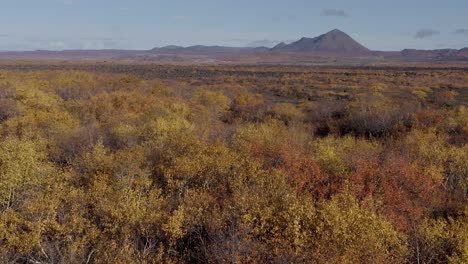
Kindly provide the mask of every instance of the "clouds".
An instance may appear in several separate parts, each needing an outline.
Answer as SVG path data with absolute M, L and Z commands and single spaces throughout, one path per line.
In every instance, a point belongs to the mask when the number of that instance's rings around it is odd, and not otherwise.
M 66 45 L 65 44 L 63 41 L 50 41 L 52 42 L 48 42 L 47 45 L 50 48 L 54 50 L 57 50 L 65 48 Z
M 64 37 L 28 36 L 4 35 L 0 34 L 0 50 L 16 51 L 33 50 L 51 50 L 56 51 L 56 50 L 79 49 L 117 49 L 130 48 L 134 45 L 132 39 L 121 37 L 95 37 L 91 36 L 73 37 Z
M 349 16 L 344 10 L 329 8 L 325 9 L 323 9 L 321 14 L 323 15 L 321 16 L 338 17 L 347 17 Z
M 468 36 L 468 29 L 462 28 L 464 29 L 458 29 L 454 32 L 455 34 Z
M 427 28 L 417 31 L 416 34 L 415 33 L 414 38 L 418 39 L 422 39 L 434 36 L 440 34 L 440 32 L 436 30 Z
M 280 42 L 282 41 L 274 40 L 264 39 L 262 40 L 251 41 L 247 46 L 252 47 L 270 47 L 274 46 Z
M 297 39 L 289 39 L 271 38 L 271 39 L 266 36 L 266 38 L 262 39 L 255 39 L 254 37 L 250 38 L 246 37 L 234 38 L 227 38 L 223 40 L 231 43 L 227 44 L 227 46 L 243 47 L 251 47 L 249 48 L 256 47 L 264 47 L 271 48 L 282 42 L 287 43 L 291 43 L 297 41 Z
M 442 33 L 439 31 L 434 29 L 428 28 L 423 28 L 425 29 L 421 29 L 415 33 L 413 37 L 416 39 L 423 39 L 432 37 L 436 35 L 440 35 Z M 455 36 L 456 35 L 468 36 L 468 29 L 464 28 L 460 28 L 452 32 Z M 445 32 L 448 33 L 450 32 Z

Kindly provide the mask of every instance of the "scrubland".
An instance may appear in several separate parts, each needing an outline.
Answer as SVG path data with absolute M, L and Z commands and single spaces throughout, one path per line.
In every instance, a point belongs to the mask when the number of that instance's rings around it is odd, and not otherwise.
M 185 66 L 88 64 L 45 65 L 37 64 L 1 64 L 0 77 L 0 263 L 467 263 L 468 255 L 468 70 L 461 68 L 329 68 L 281 66 Z

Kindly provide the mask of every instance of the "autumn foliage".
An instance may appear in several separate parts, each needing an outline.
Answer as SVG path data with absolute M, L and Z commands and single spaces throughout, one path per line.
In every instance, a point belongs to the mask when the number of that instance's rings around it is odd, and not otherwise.
M 468 74 L 464 71 L 445 69 L 415 70 L 415 75 L 396 69 L 326 69 L 283 67 L 214 68 L 194 66 L 193 74 L 182 75 L 175 66 L 164 67 L 165 74 L 174 71 L 174 76 L 154 76 L 126 65 L 134 74 L 111 73 L 105 68 L 92 68 L 85 71 L 63 70 L 0 70 L 0 263 L 466 263 L 468 259 L 468 126 L 467 96 Z M 452 81 L 450 88 L 435 81 L 438 75 L 442 83 Z

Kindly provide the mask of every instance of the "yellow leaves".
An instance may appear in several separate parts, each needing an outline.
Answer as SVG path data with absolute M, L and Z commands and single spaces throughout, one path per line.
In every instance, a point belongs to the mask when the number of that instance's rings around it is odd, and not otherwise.
M 102 140 L 96 144 L 87 152 L 83 154 L 83 156 L 75 161 L 76 167 L 82 173 L 91 175 L 101 173 L 107 173 L 111 171 L 113 158 L 112 154 L 109 154 L 109 150 L 104 147 Z
M 446 109 L 429 108 L 439 94 L 439 102 L 461 103 L 456 94 L 443 96 L 445 89 L 431 91 L 429 81 L 418 84 L 415 89 L 393 89 L 401 82 L 390 75 L 386 80 L 365 75 L 363 71 L 346 69 L 330 71 L 329 76 L 294 68 L 283 79 L 273 75 L 282 74 L 276 67 L 263 68 L 260 76 L 247 66 L 248 76 L 239 77 L 233 73 L 219 78 L 217 68 L 207 66 L 203 71 L 207 78 L 182 81 L 142 80 L 134 76 L 57 71 L 18 73 L 0 71 L 0 255 L 0 262 L 87 263 L 136 263 L 227 262 L 250 263 L 274 262 L 361 263 L 396 263 L 414 260 L 407 253 L 407 244 L 418 240 L 427 261 L 463 263 L 466 258 L 466 217 L 453 213 L 467 198 L 468 148 L 463 144 L 468 127 L 466 107 Z M 415 219 L 414 233 L 407 229 L 408 239 L 394 228 L 409 228 L 401 223 L 406 219 Z M 287 86 L 264 86 L 257 81 L 264 75 L 270 80 L 282 80 Z M 337 135 L 314 139 L 311 128 L 323 125 L 325 134 Z M 410 119 L 411 112 L 421 104 L 430 109 L 419 111 Z M 441 210 L 448 218 L 430 219 Z M 184 73 L 188 69 L 178 66 L 169 69 Z M 408 102 L 399 97 L 412 93 Z M 420 227 L 416 222 L 428 217 Z M 343 188 L 347 182 L 355 189 Z M 237 94 L 233 101 L 227 97 Z
M 34 249 L 39 247 L 40 243 L 41 236 L 41 229 L 37 222 L 29 221 L 23 218 L 21 214 L 9 209 L 2 213 L 0 219 L 0 237 L 2 237 L 2 245 L 0 248 L 0 252 L 5 254 L 9 251 L 12 252 L 16 251 L 22 254 L 27 254 Z
M 310 139 L 309 135 L 300 129 L 292 128 L 288 128 L 284 123 L 274 119 L 267 119 L 264 123 L 256 124 L 250 124 L 238 130 L 233 139 L 235 148 L 241 152 L 254 153 L 257 151 L 274 152 L 274 150 L 283 145 L 295 145 L 299 146 L 304 144 Z M 278 141 L 279 137 L 283 140 Z
M 44 138 L 51 141 L 51 148 L 55 147 L 55 145 L 62 137 L 70 135 L 78 128 L 80 124 L 79 120 L 75 118 L 68 112 L 63 110 L 64 106 L 62 101 L 58 96 L 46 93 L 42 91 L 27 87 L 17 89 L 17 103 L 18 113 L 13 117 L 8 119 L 0 126 L 0 130 L 4 133 L 28 139 L 37 140 Z
M 221 143 L 217 143 L 210 145 L 199 143 L 196 148 L 190 149 L 186 149 L 186 152 L 178 156 L 173 157 L 170 164 L 163 170 L 164 175 L 167 181 L 168 187 L 174 195 L 182 195 L 188 190 L 195 190 L 206 191 L 211 193 L 222 192 L 219 188 L 224 188 L 228 185 L 236 185 L 235 181 L 243 176 L 242 168 L 244 169 L 239 160 L 239 156 Z
M 207 224 L 207 222 L 213 222 L 218 219 L 211 219 L 207 218 L 207 215 L 215 215 L 211 213 L 215 210 L 215 201 L 213 197 L 207 193 L 198 191 L 188 190 L 183 197 L 180 204 L 170 217 L 167 223 L 163 227 L 173 241 L 180 239 L 192 232 L 201 232 L 197 227 L 201 227 Z
M 448 144 L 445 135 L 434 129 L 426 131 L 418 130 L 414 130 L 406 137 L 404 142 L 411 155 L 415 156 L 417 163 L 422 166 L 428 176 L 434 179 L 441 181 L 445 180 L 450 188 L 454 189 L 458 188 L 457 192 L 461 192 L 462 196 L 466 196 L 468 192 L 467 190 L 468 182 L 466 175 L 468 175 L 468 165 L 465 163 L 468 158 L 468 150 L 467 146 L 461 146 L 459 147 Z
M 319 218 L 321 222 L 317 228 L 318 240 L 314 242 L 317 243 L 319 253 L 328 263 L 353 263 L 360 262 L 393 263 L 402 261 L 406 254 L 405 237 L 394 229 L 389 221 L 371 211 L 372 208 L 367 209 L 360 205 L 356 199 L 350 194 L 346 192 L 335 196 L 330 201 L 322 203 L 318 211 Z
M 422 166 L 428 176 L 433 179 L 442 181 L 444 177 L 444 166 L 449 157 L 449 153 L 447 144 L 443 134 L 438 134 L 434 129 L 426 132 L 418 130 L 413 130 L 405 139 L 405 144 L 410 151 L 417 155 Z
M 433 163 L 439 163 L 444 161 L 448 157 L 445 151 L 446 145 L 446 139 L 444 135 L 434 130 L 427 131 L 427 132 L 419 130 L 414 130 L 409 134 L 408 134 L 405 140 L 405 144 L 412 150 L 417 152 L 421 156 L 427 160 Z
M 72 132 L 79 127 L 79 121 L 75 119 L 67 112 L 35 112 L 25 115 L 12 118 L 3 123 L 3 129 L 5 132 L 17 135 L 21 137 L 34 139 L 43 138 L 51 139 L 63 134 L 67 134 Z
M 141 133 L 137 127 L 131 124 L 119 123 L 112 130 L 112 134 L 116 137 L 127 143 L 130 143 L 127 141 L 131 141 L 132 138 L 136 138 L 134 139 L 135 141 L 137 137 L 141 135 Z
M 302 110 L 301 110 L 296 106 L 292 104 L 288 103 L 278 103 L 280 104 L 275 104 L 273 107 L 273 111 L 282 119 L 289 122 L 294 121 L 298 122 L 302 121 L 305 117 L 305 115 Z
M 445 170 L 447 178 L 447 184 L 450 190 L 454 192 L 457 195 L 459 195 L 465 199 L 468 198 L 468 144 L 463 146 L 459 147 L 452 146 L 449 151 L 449 157 L 448 161 L 445 166 Z
M 247 92 L 245 92 L 237 95 L 234 99 L 232 103 L 232 107 L 237 109 L 238 108 L 240 109 L 248 107 L 253 107 L 263 103 L 263 98 L 261 95 L 257 94 L 251 94 Z
M 239 121 L 241 122 L 254 121 L 260 121 L 264 119 L 267 109 L 262 95 L 258 94 L 253 94 L 246 92 L 242 92 L 237 95 L 230 104 L 229 111 L 222 117 L 225 122 L 231 123 Z
M 186 118 L 189 115 L 190 111 L 190 110 L 187 104 L 183 102 L 177 101 L 175 101 L 167 105 L 168 115 L 172 114 L 182 118 Z
M 317 217 L 317 211 L 315 206 L 310 200 L 306 199 L 301 200 L 297 199 L 290 208 L 290 223 L 288 227 L 288 238 L 291 242 L 295 249 L 296 254 L 301 254 L 306 256 L 311 253 L 311 247 L 314 246 L 316 233 L 315 232 L 319 223 L 319 219 Z
M 57 109 L 61 106 L 63 102 L 57 95 L 49 93 L 33 88 L 29 86 L 21 86 L 16 88 L 16 100 L 18 104 L 18 108 L 23 112 L 26 113 L 29 111 L 44 111 L 49 112 Z
M 23 191 L 26 191 L 26 186 L 34 186 L 40 179 L 42 177 L 41 172 L 45 171 L 48 165 L 44 161 L 45 155 L 37 151 L 34 143 L 30 141 L 21 141 L 13 138 L 9 138 L 0 142 L 0 201 L 2 210 L 11 206 L 19 200 Z
M 371 86 L 371 88 L 375 96 L 379 97 L 383 97 L 383 93 L 386 91 L 387 85 L 384 83 L 373 83 Z
M 197 88 L 194 93 L 193 98 L 193 100 L 197 103 L 202 105 L 215 112 L 224 111 L 228 109 L 230 103 L 230 99 L 224 95 L 225 94 L 221 91 L 213 91 L 202 88 Z
M 428 263 L 431 262 L 466 263 L 468 259 L 468 207 L 465 207 L 464 211 L 455 218 L 441 219 L 426 219 L 418 228 L 418 241 L 421 245 L 421 251 L 419 258 L 423 261 Z
M 421 90 L 415 90 L 411 92 L 411 93 L 417 97 L 422 100 L 425 100 L 428 96 L 428 95 L 425 91 Z
M 368 161 L 377 159 L 382 150 L 382 146 L 376 142 L 371 142 L 367 140 L 353 138 L 355 137 L 347 136 L 338 138 L 336 137 L 330 136 L 325 138 L 317 140 L 311 144 L 317 161 L 319 163 L 320 167 L 333 176 L 346 177 L 352 168 L 356 166 L 358 162 L 363 161 L 368 162 Z
M 318 143 L 316 147 L 316 155 L 317 161 L 321 168 L 325 170 L 329 174 L 338 176 L 342 177 L 347 175 L 349 169 L 347 165 L 340 157 L 337 153 L 337 151 L 335 147 L 326 144 L 322 144 Z
M 463 106 L 459 106 L 458 108 L 453 111 L 453 117 L 449 117 L 447 121 L 447 125 L 451 130 L 455 130 L 460 127 L 461 132 L 464 133 L 468 134 L 468 107 Z
M 84 189 L 85 197 L 81 204 L 87 205 L 89 212 L 95 221 L 99 221 L 97 236 L 102 241 L 97 249 L 96 258 L 103 261 L 113 259 L 117 262 L 136 259 L 138 254 L 134 241 L 141 239 L 146 239 L 155 244 L 162 235 L 162 226 L 165 222 L 165 203 L 161 191 L 153 180 L 150 172 L 147 168 L 143 147 L 137 146 L 112 153 L 99 142 L 76 162 L 82 169 L 83 178 L 89 182 Z M 143 259 L 149 259 L 148 255 Z
M 177 138 L 178 139 L 183 136 L 187 135 L 194 130 L 194 126 L 187 118 L 189 111 L 187 105 L 183 103 L 178 102 L 174 102 L 166 106 L 163 112 L 155 116 L 151 116 L 149 121 L 144 125 L 142 127 L 142 135 L 146 139 L 155 144 L 162 143 L 169 140 Z
M 160 97 L 162 96 L 167 97 L 173 95 L 174 91 L 174 89 L 170 87 L 159 81 L 158 81 L 154 83 L 151 89 L 151 94 L 154 96 Z
M 145 132 L 148 138 L 155 140 L 164 140 L 171 136 L 180 135 L 180 133 L 185 133 L 190 131 L 193 129 L 193 125 L 185 119 L 178 116 L 165 116 L 163 117 L 159 117 L 152 121 L 146 125 Z
M 191 122 L 202 125 L 197 126 L 194 132 L 205 137 L 218 137 L 219 133 L 212 133 L 215 131 L 222 131 L 224 128 L 224 124 L 219 121 L 219 118 L 226 115 L 231 101 L 228 97 L 226 97 L 222 91 L 214 91 L 199 87 L 193 93 L 190 106 L 191 112 L 190 110 L 189 118 Z
M 46 156 L 38 150 L 37 144 L 30 141 L 22 141 L 15 139 L 9 138 L 0 142 L 0 196 L 1 200 L 0 223 L 0 236 L 4 239 L 0 251 L 16 252 L 27 255 L 31 252 L 40 250 L 44 247 L 43 240 L 44 234 L 59 234 L 67 230 L 57 222 L 58 218 L 62 217 L 58 211 L 63 198 L 66 194 L 65 183 L 68 179 L 66 173 L 56 169 L 46 160 Z
M 456 99 L 459 94 L 456 90 L 449 90 L 441 92 L 438 96 L 437 99 L 437 100 L 446 105 L 452 105 Z
M 295 195 L 292 189 L 286 182 L 286 175 L 277 171 L 266 172 L 261 170 L 255 177 L 251 177 L 247 186 L 236 191 L 235 195 L 237 205 L 242 221 L 248 228 L 250 235 L 263 242 L 278 248 L 282 247 L 281 242 L 288 238 L 288 227 L 291 223 L 289 218 L 295 213 L 291 211 L 295 199 Z
M 412 91 L 411 90 L 411 94 L 415 95 L 417 97 L 422 100 L 426 100 L 430 94 L 432 94 L 433 91 L 432 90 L 430 87 L 421 87 L 419 88 Z

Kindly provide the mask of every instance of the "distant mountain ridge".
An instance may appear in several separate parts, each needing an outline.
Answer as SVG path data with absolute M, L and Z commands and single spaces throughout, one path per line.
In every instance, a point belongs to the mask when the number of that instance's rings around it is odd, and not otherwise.
M 76 50 L 48 51 L 44 50 L 16 52 L 0 52 L 0 59 L 14 59 L 26 60 L 31 59 L 78 60 L 123 60 L 146 61 L 207 63 L 212 62 L 248 62 L 260 63 L 264 62 L 277 63 L 285 62 L 289 63 L 318 61 L 323 62 L 329 61 L 333 62 L 341 58 L 347 60 L 364 61 L 379 61 L 388 59 L 400 61 L 468 61 L 468 47 L 459 50 L 453 49 L 420 50 L 414 49 L 407 49 L 400 51 L 373 51 L 358 42 L 347 34 L 337 29 L 313 38 L 304 37 L 289 44 L 282 42 L 271 48 L 263 47 L 235 47 L 198 45 L 186 47 L 173 45 L 162 47 L 157 47 L 150 50 Z
M 463 57 L 468 54 L 463 50 L 467 49 L 467 48 L 459 50 L 455 49 L 444 49 L 426 50 L 410 49 L 406 49 L 401 51 L 401 55 L 406 58 L 418 58 L 422 59 L 424 58 L 437 59 L 452 58 Z
M 148 52 L 155 54 L 186 54 L 199 55 L 220 54 L 224 54 L 244 52 L 252 52 L 257 50 L 261 48 L 239 47 L 213 46 L 208 46 L 198 45 L 186 47 L 170 45 L 171 46 L 167 46 L 159 48 L 153 48 Z
M 308 38 L 304 37 L 297 41 L 289 44 L 282 42 L 272 48 L 260 47 L 236 47 L 214 46 L 207 46 L 199 45 L 187 47 L 175 46 L 174 45 L 151 49 L 150 52 L 154 53 L 189 54 L 223 54 L 243 52 L 266 52 L 270 51 L 275 52 L 306 53 L 332 53 L 353 55 L 370 54 L 371 51 L 340 30 L 336 29 L 314 38 Z

